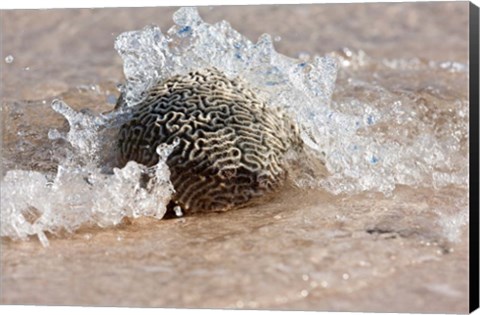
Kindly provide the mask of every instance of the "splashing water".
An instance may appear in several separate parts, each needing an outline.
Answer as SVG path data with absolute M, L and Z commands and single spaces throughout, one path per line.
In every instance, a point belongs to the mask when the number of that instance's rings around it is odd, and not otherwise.
M 452 184 L 468 186 L 468 164 L 466 146 L 461 147 L 468 137 L 468 102 L 449 104 L 438 112 L 427 107 L 426 98 L 412 99 L 407 91 L 400 93 L 363 81 L 351 79 L 337 89 L 352 89 L 352 96 L 359 89 L 376 96 L 374 100 L 363 101 L 359 98 L 343 100 L 332 100 L 339 67 L 343 70 L 368 66 L 370 60 L 363 51 L 356 52 L 346 49 L 341 53 L 304 60 L 290 58 L 276 52 L 271 38 L 268 34 L 261 35 L 257 43 L 253 43 L 236 31 L 225 21 L 211 25 L 202 21 L 195 8 L 182 8 L 174 14 L 175 25 L 165 35 L 157 26 L 149 26 L 140 31 L 123 33 L 116 40 L 115 47 L 124 62 L 124 71 L 127 81 L 122 88 L 129 106 L 134 106 L 143 100 L 143 92 L 157 82 L 177 74 L 184 74 L 195 69 L 212 66 L 216 67 L 232 77 L 239 76 L 245 78 L 270 106 L 284 108 L 301 125 L 301 135 L 305 144 L 315 152 L 318 158 L 324 160 L 330 175 L 325 178 L 318 176 L 307 178 L 299 176 L 293 180 L 301 187 L 320 187 L 336 194 L 366 191 L 378 191 L 390 195 L 397 185 L 432 187 L 444 187 Z M 432 68 L 464 72 L 467 67 L 458 63 L 447 62 L 422 64 L 419 60 L 406 61 L 384 60 L 384 69 L 408 69 L 427 71 Z M 447 120 L 445 127 L 434 118 L 443 114 Z M 440 95 L 435 101 L 445 103 Z
M 166 211 L 166 207 L 174 190 L 169 180 L 170 173 L 166 164 L 166 159 L 176 145 L 161 145 L 156 149 L 160 159 L 156 165 L 150 168 L 131 161 L 123 169 L 113 168 L 113 174 L 105 174 L 100 165 L 99 152 L 102 148 L 100 130 L 105 127 L 112 125 L 113 117 L 96 117 L 74 111 L 66 104 L 57 100 L 52 103 L 52 108 L 69 120 L 70 130 L 65 136 L 56 130 L 49 131 L 50 139 L 66 139 L 72 147 L 58 167 L 57 173 L 51 178 L 40 172 L 16 170 L 8 171 L 2 182 L 2 215 L 1 236 L 24 239 L 30 235 L 37 235 L 44 246 L 49 245 L 44 231 L 54 233 L 64 230 L 72 232 L 84 225 L 93 224 L 103 227 L 118 225 L 124 218 L 135 218 L 146 216 L 161 219 Z M 147 183 L 142 184 L 145 175 L 150 178 Z
M 300 59 L 289 58 L 276 52 L 270 35 L 264 33 L 255 44 L 236 31 L 225 21 L 211 25 L 203 21 L 195 8 L 182 8 L 174 14 L 175 25 L 163 34 L 158 26 L 147 26 L 142 30 L 123 33 L 115 40 L 115 48 L 123 59 L 126 82 L 121 88 L 128 107 L 137 106 L 145 96 L 144 92 L 159 81 L 200 68 L 216 67 L 230 77 L 242 76 L 269 106 L 287 111 L 300 126 L 302 139 L 311 153 L 310 158 L 323 161 L 328 171 L 327 176 L 299 174 L 293 174 L 293 181 L 300 187 L 320 187 L 335 194 L 377 191 L 390 195 L 397 185 L 440 188 L 450 185 L 468 186 L 468 103 L 444 99 L 440 91 L 428 90 L 420 98 L 407 91 L 398 91 L 354 77 L 350 71 L 356 68 L 369 66 L 370 61 L 364 53 L 346 50 L 321 57 L 304 56 Z M 2 180 L 1 236 L 24 239 L 30 235 L 37 235 L 44 245 L 49 244 L 44 232 L 74 231 L 83 225 L 114 226 L 127 217 L 149 216 L 162 219 L 173 191 L 169 178 L 170 173 L 165 162 L 174 146 L 161 146 L 156 150 L 160 157 L 158 164 L 151 168 L 130 161 L 122 170 L 108 164 L 115 157 L 115 129 L 125 118 L 126 107 L 110 114 L 96 115 L 85 112 L 77 112 L 61 101 L 53 101 L 52 108 L 67 119 L 70 129 L 66 135 L 56 130 L 49 130 L 50 140 L 65 140 L 68 144 L 65 155 L 60 159 L 56 175 L 50 175 L 32 171 L 10 170 Z M 382 65 L 374 65 L 376 73 L 394 69 L 411 69 L 411 75 L 415 78 L 415 71 L 427 71 L 433 68 L 451 72 L 464 72 L 467 67 L 458 63 L 423 64 L 419 61 L 403 62 L 385 60 Z M 338 92 L 352 97 L 335 97 Z M 146 184 L 142 179 L 146 175 L 151 178 Z M 442 105 L 434 109 L 429 102 Z M 458 222 L 465 222 L 460 214 Z

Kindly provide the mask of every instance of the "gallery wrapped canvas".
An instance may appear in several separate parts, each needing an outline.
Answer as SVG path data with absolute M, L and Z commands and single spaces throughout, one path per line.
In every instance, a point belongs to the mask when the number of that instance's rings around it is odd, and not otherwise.
M 469 268 L 469 258 L 478 263 L 478 187 L 478 85 L 478 7 L 467 2 L 422 2 L 418 3 L 370 3 L 70 9 L 28 10 L 1 10 L 2 161 L 1 166 L 1 304 L 15 304 L 371 312 L 464 313 L 478 306 L 478 267 Z

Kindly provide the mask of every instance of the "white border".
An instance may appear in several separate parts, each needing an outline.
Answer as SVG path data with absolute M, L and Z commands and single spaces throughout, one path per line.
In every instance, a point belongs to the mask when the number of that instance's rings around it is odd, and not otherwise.
M 61 315 L 82 315 L 87 314 L 91 315 L 98 314 L 121 315 L 182 315 L 186 314 L 191 315 L 276 315 L 306 315 L 310 314 L 327 315 L 335 314 L 348 315 L 356 315 L 360 314 L 367 315 L 405 315 L 406 313 L 373 313 L 331 312 L 297 311 L 281 311 L 259 310 L 229 310 L 207 309 L 175 309 L 153 308 L 99 307 L 47 306 L 10 306 L 0 305 L 0 310 L 2 314 L 10 314 Z M 480 309 L 478 309 L 471 315 L 480 315 Z M 410 315 L 418 315 L 415 313 L 408 313 Z
M 308 1 L 296 0 L 233 0 L 178 0 L 172 1 L 150 0 L 74 0 L 67 1 L 61 0 L 35 1 L 33 0 L 6 0 L 0 2 L 0 9 L 37 9 L 60 8 L 95 8 L 118 7 L 141 7 L 164 6 L 195 6 L 218 5 L 244 5 L 263 4 L 267 5 L 272 4 L 300 4 L 323 3 L 346 3 L 359 2 L 363 3 L 374 2 L 431 2 L 431 0 L 408 0 L 404 1 L 394 0 L 355 0 L 351 1 L 341 0 L 328 0 L 324 1 L 312 0 Z M 478 5 L 479 0 L 472 1 Z M 434 0 L 437 1 L 452 1 L 450 0 Z
M 312 0 L 308 1 L 268 0 L 228 0 L 179 0 L 164 2 L 157 0 L 74 0 L 67 1 L 61 0 L 36 1 L 34 0 L 7 0 L 0 3 L 0 9 L 38 9 L 61 8 L 95 8 L 118 7 L 171 6 L 193 6 L 216 5 L 240 5 L 263 4 L 292 4 L 327 3 L 376 2 L 400 2 L 393 0 L 383 0 L 379 1 L 371 0 L 339 1 L 318 1 Z M 146 314 L 156 315 L 161 314 L 194 314 L 205 315 L 209 314 L 218 315 L 251 315 L 255 314 L 260 315 L 281 315 L 285 314 L 294 315 L 319 314 L 324 315 L 332 314 L 332 312 L 274 311 L 249 311 L 241 310 L 179 309 L 139 308 L 95 307 L 33 306 L 12 306 L 0 305 L 0 313 L 5 314 L 37 314 L 60 315 L 69 314 L 73 315 L 82 314 L 113 314 L 117 315 Z M 349 315 L 354 314 L 377 315 L 384 313 L 354 313 L 344 312 L 340 314 Z M 480 0 L 472 0 L 478 7 Z M 471 314 L 480 315 L 480 309 Z M 430 0 L 416 0 L 415 2 L 424 2 Z M 415 0 L 408 0 L 402 2 L 412 2 Z

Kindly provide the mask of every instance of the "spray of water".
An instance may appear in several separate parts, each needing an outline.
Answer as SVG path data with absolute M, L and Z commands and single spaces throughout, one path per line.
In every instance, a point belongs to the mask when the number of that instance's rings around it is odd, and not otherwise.
M 166 207 L 174 190 L 169 180 L 170 173 L 165 161 L 175 145 L 161 145 L 156 149 L 160 159 L 156 165 L 150 168 L 132 161 L 122 168 L 114 168 L 110 174 L 102 170 L 99 152 L 102 148 L 100 130 L 112 125 L 111 120 L 106 117 L 97 117 L 75 111 L 61 101 L 56 100 L 52 104 L 52 108 L 68 120 L 70 127 L 69 133 L 63 134 L 56 130 L 51 130 L 49 134 L 50 139 L 66 139 L 70 145 L 66 155 L 59 164 L 57 173 L 51 178 L 41 172 L 16 170 L 9 171 L 2 180 L 2 197 L 1 236 L 24 239 L 31 235 L 37 235 L 44 246 L 49 245 L 45 232 L 56 233 L 62 231 L 72 232 L 82 226 L 93 225 L 104 227 L 117 225 L 125 218 L 136 218 L 143 216 L 161 219 L 166 211 Z M 150 180 L 144 182 L 145 175 Z
M 161 80 L 200 68 L 215 67 L 230 77 L 242 76 L 269 106 L 287 111 L 299 125 L 302 139 L 310 152 L 310 158 L 322 160 L 328 172 L 322 175 L 306 177 L 302 172 L 292 173 L 293 181 L 300 187 L 319 187 L 336 194 L 378 191 L 390 195 L 397 185 L 403 185 L 439 188 L 454 184 L 465 188 L 468 184 L 468 163 L 465 142 L 468 136 L 468 104 L 463 102 L 452 104 L 442 101 L 445 106 L 433 109 L 417 98 L 411 98 L 408 93 L 399 93 L 371 83 L 344 77 L 349 70 L 366 66 L 370 61 L 363 52 L 346 51 L 325 56 L 304 56 L 300 59 L 289 58 L 275 51 L 271 37 L 264 33 L 255 44 L 236 31 L 225 21 L 211 25 L 203 21 L 195 8 L 182 8 L 174 14 L 175 25 L 164 34 L 158 26 L 147 26 L 142 30 L 123 33 L 115 40 L 115 48 L 123 59 L 126 82 L 120 87 L 127 104 L 117 112 L 105 115 L 95 115 L 84 112 L 77 112 L 61 101 L 53 101 L 52 108 L 67 119 L 71 130 L 65 134 L 53 129 L 49 134 L 50 140 L 63 139 L 68 145 L 67 154 L 59 161 L 57 173 L 52 177 L 33 171 L 11 170 L 2 180 L 1 236 L 24 239 L 30 235 L 38 235 L 43 244 L 48 244 L 44 232 L 73 231 L 84 225 L 90 224 L 106 227 L 120 223 L 123 218 L 145 216 L 162 218 L 173 191 L 165 161 L 172 150 L 173 146 L 160 146 L 157 151 L 160 157 L 158 164 L 151 168 L 131 162 L 121 169 L 110 167 L 106 163 L 115 153 L 111 131 L 122 121 L 123 113 L 143 100 L 145 91 Z M 387 69 L 428 69 L 434 67 L 456 72 L 465 70 L 460 64 L 423 64 L 385 60 L 382 66 Z M 335 91 L 350 91 L 354 94 L 358 89 L 376 97 L 370 101 L 356 97 L 337 99 L 333 97 Z M 145 174 L 151 179 L 147 184 L 141 182 Z

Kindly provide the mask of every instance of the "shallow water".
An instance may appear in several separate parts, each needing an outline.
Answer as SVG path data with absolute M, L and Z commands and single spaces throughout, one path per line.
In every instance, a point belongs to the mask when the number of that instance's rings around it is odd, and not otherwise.
M 161 221 L 142 218 L 108 229 L 85 225 L 73 234 L 61 232 L 59 236 L 48 235 L 50 246 L 44 249 L 34 237 L 23 243 L 2 238 L 2 303 L 25 304 L 54 304 L 301 309 L 359 311 L 462 312 L 467 310 L 468 282 L 468 145 L 468 53 L 468 3 L 437 3 L 431 4 L 397 4 L 227 7 L 201 8 L 200 14 L 208 23 L 224 19 L 253 41 L 263 32 L 273 35 L 276 50 L 291 57 L 308 58 L 307 54 L 329 55 L 340 61 L 330 108 L 337 117 L 324 134 L 331 143 L 325 143 L 331 175 L 327 181 L 293 172 L 292 182 L 268 203 L 220 214 L 208 214 Z M 87 108 L 95 113 L 111 110 L 118 95 L 116 85 L 123 81 L 121 61 L 113 49 L 113 41 L 121 32 L 139 29 L 151 22 L 167 31 L 174 8 L 142 9 L 122 9 L 2 12 L 2 73 L 2 177 L 11 169 L 31 170 L 53 174 L 66 146 L 61 140 L 52 141 L 47 136 L 50 129 L 69 130 L 61 115 L 53 111 L 50 104 L 53 99 L 61 99 L 76 110 Z M 327 133 L 344 122 L 355 122 L 360 123 L 350 131 L 332 135 Z M 368 145 L 357 152 L 348 146 L 365 140 Z M 447 17 L 457 23 L 443 23 Z

